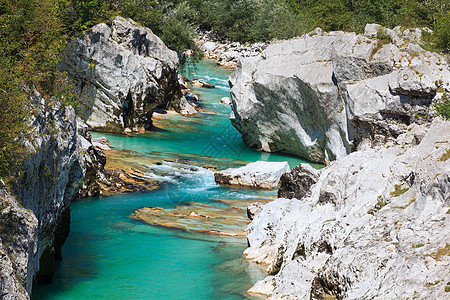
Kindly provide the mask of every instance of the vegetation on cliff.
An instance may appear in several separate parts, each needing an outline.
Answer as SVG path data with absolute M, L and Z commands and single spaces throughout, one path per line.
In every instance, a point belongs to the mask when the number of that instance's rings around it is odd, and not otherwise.
M 15 1 L 1 0 L 0 5 L 0 108 L 0 177 L 15 170 L 19 161 L 23 158 L 23 150 L 17 137 L 21 136 L 26 129 L 29 102 L 23 89 L 24 86 L 34 86 L 42 93 L 47 96 L 53 95 L 63 92 L 67 86 L 63 78 L 56 70 L 56 64 L 58 60 L 58 54 L 64 48 L 65 38 L 62 32 L 62 25 L 58 16 L 59 12 L 58 5 L 62 4 L 62 1 L 48 0 L 19 0 Z

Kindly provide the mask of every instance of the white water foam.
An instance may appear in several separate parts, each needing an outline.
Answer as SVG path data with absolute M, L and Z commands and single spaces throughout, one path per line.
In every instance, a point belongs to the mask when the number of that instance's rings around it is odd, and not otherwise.
M 201 167 L 179 162 L 174 162 L 164 161 L 160 164 L 147 165 L 151 171 L 145 174 L 145 177 L 171 183 L 184 189 L 188 189 L 194 192 L 197 191 L 202 191 L 219 186 L 214 182 L 214 173 L 210 170 Z

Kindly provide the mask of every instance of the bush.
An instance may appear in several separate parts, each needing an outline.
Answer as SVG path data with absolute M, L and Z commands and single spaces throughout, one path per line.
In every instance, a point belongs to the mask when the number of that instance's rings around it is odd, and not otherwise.
M 435 34 L 436 42 L 440 47 L 445 48 L 450 48 L 450 12 L 446 12 L 446 13 L 439 17 L 436 22 L 435 30 Z
M 445 92 L 441 100 L 435 103 L 434 106 L 435 109 L 437 114 L 442 117 L 446 120 L 450 120 L 450 95 L 449 95 L 446 93 Z

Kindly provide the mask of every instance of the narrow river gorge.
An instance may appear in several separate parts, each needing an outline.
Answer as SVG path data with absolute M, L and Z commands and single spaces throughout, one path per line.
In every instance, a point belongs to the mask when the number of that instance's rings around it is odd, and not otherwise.
M 48 285 L 34 285 L 32 299 L 244 299 L 246 290 L 265 275 L 258 266 L 243 259 L 242 254 L 247 245 L 244 230 L 247 222 L 245 208 L 251 200 L 271 201 L 276 195 L 276 190 L 260 190 L 219 186 L 214 181 L 213 169 L 222 169 L 241 166 L 253 161 L 288 161 L 292 168 L 304 161 L 297 158 L 255 151 L 245 146 L 239 133 L 232 127 L 228 117 L 231 110 L 229 105 L 218 104 L 221 98 L 229 95 L 228 77 L 231 71 L 220 67 L 213 62 L 205 60 L 199 63 L 196 69 L 188 74 L 189 79 L 198 78 L 215 85 L 214 89 L 193 88 L 193 92 L 199 95 L 204 112 L 188 117 L 171 113 L 155 114 L 154 119 L 155 130 L 135 136 L 111 135 L 92 132 L 93 137 L 107 136 L 112 146 L 145 170 L 144 176 L 157 182 L 158 188 L 145 193 L 115 194 L 109 197 L 91 198 L 74 201 L 71 205 L 71 232 L 63 248 L 63 261 L 59 263 L 52 283 Z M 198 215 L 214 216 L 205 221 L 203 217 L 190 218 L 182 229 L 179 224 L 172 224 L 173 229 L 162 226 L 152 226 L 131 217 L 135 211 L 143 207 L 156 207 L 167 210 L 171 214 L 187 214 L 191 211 Z M 226 231 L 241 232 L 236 236 L 226 236 L 203 233 L 202 231 Z M 241 221 L 237 223 L 227 221 L 215 223 L 222 215 L 230 214 Z

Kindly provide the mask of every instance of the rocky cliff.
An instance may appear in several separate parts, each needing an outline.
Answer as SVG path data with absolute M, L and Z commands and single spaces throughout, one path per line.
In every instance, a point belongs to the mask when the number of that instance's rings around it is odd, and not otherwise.
M 301 200 L 280 198 L 264 206 L 262 211 L 254 218 L 247 231 L 249 247 L 244 253 L 247 258 L 266 265 L 270 275 L 255 285 L 249 292 L 269 296 L 273 299 L 447 299 L 449 295 L 450 279 L 448 268 L 450 261 L 450 246 L 448 239 L 450 232 L 450 122 L 436 119 L 429 128 L 412 124 L 395 141 L 393 146 L 380 146 L 356 152 L 333 162 L 317 174 L 304 168 L 294 169 L 291 174 L 282 179 L 283 195 L 300 195 L 294 186 L 300 185 L 310 190 L 300 193 Z
M 176 53 L 166 47 L 162 41 L 147 28 L 141 27 L 131 20 L 118 17 L 112 21 L 112 28 L 105 24 L 99 24 L 87 31 L 83 37 L 78 38 L 66 53 L 60 66 L 61 70 L 66 71 L 76 84 L 76 90 L 79 96 L 81 117 L 91 128 L 96 129 L 115 132 L 121 132 L 125 130 L 140 131 L 151 128 L 152 109 L 159 107 L 181 110 L 189 103 L 184 100 L 180 103 L 182 97 L 178 80 L 178 57 Z
M 427 122 L 431 115 L 430 104 L 440 98 L 445 91 L 450 93 L 450 70 L 445 57 L 424 50 L 416 44 L 406 42 L 407 38 L 412 41 L 410 31 L 398 32 L 369 23 L 365 35 L 341 32 L 324 33 L 319 29 L 305 36 L 271 44 L 258 57 L 241 59 L 237 69 L 230 77 L 233 113 L 230 117 L 233 124 L 241 133 L 246 144 L 256 149 L 271 152 L 283 152 L 298 155 L 312 161 L 324 163 L 345 156 L 355 149 L 389 142 L 404 132 L 409 124 Z
M 61 259 L 61 248 L 69 232 L 70 226 L 70 201 L 77 196 L 78 190 L 84 185 L 85 189 L 90 189 L 91 181 L 85 183 L 84 179 L 89 163 L 96 165 L 103 164 L 97 161 L 98 156 L 92 155 L 96 150 L 92 145 L 86 125 L 75 114 L 73 108 L 63 105 L 56 99 L 51 99 L 48 104 L 38 93 L 32 92 L 31 98 L 33 103 L 33 116 L 31 121 L 31 131 L 24 142 L 29 154 L 22 166 L 21 174 L 16 191 L 17 196 L 14 197 L 3 188 L 0 194 L 1 199 L 0 216 L 0 236 L 1 240 L 0 251 L 0 293 L 2 299 L 25 299 L 29 297 L 34 279 L 45 282 L 50 281 L 55 270 L 55 260 Z M 104 175 L 95 170 L 91 170 L 90 178 L 103 179 Z
M 31 290 L 33 274 L 33 258 L 36 247 L 34 237 L 38 224 L 37 220 L 33 213 L 23 208 L 17 201 L 8 191 L 4 185 L 4 182 L 0 180 L 0 277 L 0 298 L 6 300 L 29 299 L 29 294 Z

